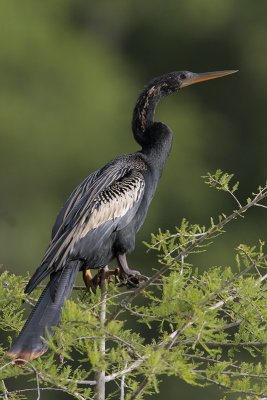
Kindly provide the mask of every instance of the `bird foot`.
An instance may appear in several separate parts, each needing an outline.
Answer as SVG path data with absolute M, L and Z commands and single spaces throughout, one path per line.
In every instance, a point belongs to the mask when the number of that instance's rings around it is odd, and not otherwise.
M 120 286 L 126 286 L 130 288 L 135 288 L 139 286 L 140 282 L 146 281 L 148 278 L 140 273 L 139 271 L 135 270 L 128 269 L 127 272 L 119 268 L 115 268 L 114 270 L 109 270 L 107 266 L 104 271 L 104 279 L 109 283 L 113 282 L 116 283 Z M 100 287 L 102 277 L 103 277 L 101 268 L 93 277 L 89 269 L 83 271 L 83 279 L 86 286 L 88 290 L 90 290 L 95 293 L 98 286 Z
M 124 285 L 129 288 L 135 288 L 139 287 L 140 283 L 141 283 L 148 280 L 149 278 L 146 276 L 142 274 L 137 270 L 131 270 L 129 269 L 126 274 L 124 270 L 120 270 L 118 277 L 116 277 L 117 281 L 119 278 L 119 286 L 120 286 Z
M 103 275 L 102 269 L 99 269 L 97 273 L 96 273 L 94 277 L 93 278 L 89 269 L 83 271 L 83 279 L 86 286 L 88 290 L 92 290 L 95 294 L 98 286 L 100 286 Z M 112 283 L 114 277 L 116 282 L 116 277 L 120 276 L 119 275 L 119 268 L 113 269 L 115 270 L 109 270 L 107 266 L 104 271 L 104 278 L 109 283 Z
M 127 262 L 126 256 L 125 252 L 124 254 L 119 254 L 118 253 L 117 258 L 119 269 L 119 278 L 122 284 L 124 284 L 129 287 L 138 287 L 140 283 L 140 281 L 145 279 L 143 278 L 145 278 L 139 271 L 130 269 Z

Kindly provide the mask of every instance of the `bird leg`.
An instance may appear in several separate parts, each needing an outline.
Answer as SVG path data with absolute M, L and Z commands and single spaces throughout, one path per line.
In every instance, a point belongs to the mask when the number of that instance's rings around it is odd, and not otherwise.
M 90 269 L 86 269 L 84 270 L 83 271 L 83 280 L 87 289 L 89 290 L 91 288 L 92 282 L 92 278 L 93 280 L 92 275 Z
M 141 275 L 139 271 L 135 270 L 131 270 L 128 265 L 126 257 L 126 256 L 125 252 L 124 254 L 118 254 L 117 257 L 118 264 L 120 269 L 120 273 L 119 278 L 126 281 L 127 284 L 132 287 L 135 287 L 139 285 L 139 277 L 141 277 Z
M 115 277 L 115 281 L 119 279 L 122 284 L 124 283 L 131 287 L 138 287 L 141 278 L 143 280 L 148 278 L 141 275 L 139 271 L 130 269 L 127 262 L 126 254 L 118 254 L 117 259 L 119 268 L 112 270 L 107 269 L 105 272 L 105 278 L 108 282 L 112 282 L 112 278 Z M 83 279 L 86 286 L 88 290 L 92 290 L 95 294 L 97 286 L 100 286 L 101 279 L 102 275 L 101 269 L 100 268 L 93 278 L 90 269 L 84 269 L 83 272 Z
M 83 278 L 85 285 L 86 286 L 89 291 L 91 289 L 95 294 L 97 286 L 100 286 L 100 284 L 102 276 L 102 267 L 96 274 L 93 278 L 90 269 L 83 270 Z M 104 280 L 105 278 L 108 282 L 108 283 L 112 282 L 112 277 L 114 276 L 115 277 L 119 275 L 119 269 L 117 268 L 113 270 L 109 270 L 107 266 L 107 268 L 105 271 Z

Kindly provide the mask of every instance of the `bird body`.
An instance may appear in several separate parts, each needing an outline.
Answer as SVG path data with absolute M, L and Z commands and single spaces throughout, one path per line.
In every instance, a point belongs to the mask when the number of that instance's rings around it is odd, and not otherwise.
M 46 345 L 42 342 L 42 337 L 47 337 L 47 333 L 53 333 L 52 327 L 59 324 L 61 309 L 65 300 L 69 296 L 79 270 L 99 269 L 109 264 L 113 259 L 117 259 L 119 267 L 126 276 L 139 274 L 129 268 L 125 256 L 135 248 L 135 236 L 145 219 L 150 204 L 155 192 L 165 164 L 171 149 L 173 133 L 164 123 L 154 121 L 154 115 L 157 104 L 165 96 L 185 86 L 202 80 L 206 80 L 226 75 L 234 71 L 227 71 L 202 74 L 195 74 L 185 71 L 167 74 L 153 80 L 139 96 L 134 110 L 132 126 L 134 137 L 142 149 L 134 153 L 120 156 L 112 160 L 102 168 L 92 173 L 74 190 L 58 215 L 52 230 L 52 236 L 51 241 L 41 263 L 27 285 L 24 292 L 29 293 L 47 276 L 51 276 L 48 284 L 30 315 L 24 327 L 9 351 L 9 355 L 16 359 L 31 360 L 43 354 L 47 349 Z

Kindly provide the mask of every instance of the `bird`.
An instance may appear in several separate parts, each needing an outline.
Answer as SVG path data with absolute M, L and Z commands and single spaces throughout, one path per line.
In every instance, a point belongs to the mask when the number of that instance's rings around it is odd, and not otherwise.
M 83 271 L 84 279 L 89 287 L 91 278 L 90 269 L 101 270 L 115 258 L 121 274 L 127 279 L 139 276 L 140 272 L 129 268 L 126 256 L 133 251 L 135 246 L 135 237 L 144 222 L 149 206 L 154 195 L 172 146 L 173 132 L 165 123 L 154 121 L 154 116 L 157 105 L 165 97 L 190 85 L 233 74 L 237 70 L 225 70 L 204 73 L 195 73 L 187 71 L 174 71 L 155 78 L 143 89 L 138 97 L 133 113 L 132 128 L 134 138 L 141 149 L 131 154 L 121 155 L 108 162 L 105 166 L 92 173 L 81 182 L 71 194 L 56 218 L 52 231 L 51 240 L 40 264 L 26 286 L 25 293 L 30 294 L 44 278 L 50 277 L 49 281 L 18 336 L 7 353 L 18 365 L 31 361 L 45 353 L 49 349 L 42 339 L 53 334 L 53 327 L 58 325 L 65 300 L 69 297 L 79 271 Z

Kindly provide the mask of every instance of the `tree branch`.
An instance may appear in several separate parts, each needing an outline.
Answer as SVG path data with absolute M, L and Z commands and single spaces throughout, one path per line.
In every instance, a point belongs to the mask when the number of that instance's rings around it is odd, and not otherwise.
M 194 242 L 190 244 L 173 259 L 172 262 L 165 265 L 146 281 L 143 283 L 130 294 L 124 298 L 107 321 L 108 322 L 118 317 L 118 315 L 124 311 L 125 307 L 131 302 L 142 292 L 149 286 L 153 283 L 169 270 L 176 262 L 181 262 L 194 250 L 206 240 L 210 238 L 215 234 L 220 231 L 229 223 L 234 220 L 239 216 L 241 216 L 247 212 L 251 208 L 267 197 L 267 186 L 258 192 L 255 196 L 251 201 L 241 208 L 232 212 L 229 216 L 220 221 L 217 225 L 211 226 L 209 230 L 204 233 L 200 236 L 196 238 Z
M 102 269 L 101 274 L 100 288 L 101 290 L 101 298 L 99 318 L 100 327 L 103 328 L 105 324 L 106 318 L 106 286 L 105 277 L 107 270 L 107 266 Z M 95 400 L 105 400 L 105 365 L 96 374 Z M 106 341 L 105 334 L 103 331 L 103 335 L 100 340 L 99 347 L 99 351 L 104 361 L 106 349 Z
M 9 393 L 5 385 L 5 384 L 4 380 L 1 380 L 2 385 L 3 389 L 3 396 L 4 400 L 8 400 L 8 397 Z

